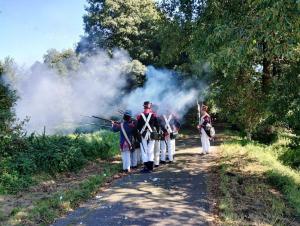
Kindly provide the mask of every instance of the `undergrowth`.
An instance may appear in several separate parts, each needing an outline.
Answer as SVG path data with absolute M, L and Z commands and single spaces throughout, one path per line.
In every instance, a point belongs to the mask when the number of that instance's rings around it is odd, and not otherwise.
M 38 201 L 33 204 L 33 208 L 29 209 L 17 209 L 12 217 L 10 218 L 9 223 L 12 225 L 48 225 L 54 221 L 54 219 L 66 213 L 71 210 L 76 208 L 82 202 L 87 200 L 92 197 L 98 191 L 100 186 L 106 181 L 114 175 L 120 171 L 120 164 L 116 163 L 112 164 L 106 163 L 103 167 L 103 173 L 98 175 L 94 175 L 89 177 L 84 181 L 79 184 L 78 187 L 55 193 L 50 196 L 52 197 L 45 198 Z
M 32 135 L 18 140 L 18 144 L 14 143 L 14 148 L 9 150 L 10 146 L 5 146 L 7 150 L 1 150 L 0 169 L 0 194 L 14 194 L 22 190 L 27 188 L 35 183 L 33 176 L 37 174 L 44 173 L 54 176 L 58 173 L 70 171 L 77 171 L 83 167 L 88 161 L 98 158 L 107 159 L 115 156 L 118 152 L 118 140 L 117 135 L 107 131 L 103 131 L 90 134 L 73 135 L 63 136 L 59 135 L 45 136 L 40 136 Z
M 282 139 L 271 145 L 264 145 L 257 143 L 244 140 L 238 137 L 231 136 L 231 140 L 226 142 L 220 147 L 221 153 L 220 173 L 221 177 L 220 189 L 222 193 L 222 197 L 220 201 L 219 208 L 225 222 L 231 225 L 238 224 L 243 221 L 248 222 L 252 220 L 258 223 L 267 223 L 273 225 L 293 225 L 293 216 L 300 217 L 300 174 L 299 170 L 294 169 L 285 162 L 282 161 L 282 156 L 291 151 L 288 140 Z M 281 194 L 272 193 L 272 187 L 280 191 Z M 251 202 L 247 204 L 248 200 L 252 200 Z M 255 213 L 260 207 L 261 210 Z

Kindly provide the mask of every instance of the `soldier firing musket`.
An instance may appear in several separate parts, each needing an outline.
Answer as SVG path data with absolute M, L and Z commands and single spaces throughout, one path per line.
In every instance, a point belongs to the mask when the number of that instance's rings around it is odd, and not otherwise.
M 136 132 L 136 126 L 134 122 L 132 120 L 132 115 L 131 111 L 127 110 L 126 112 L 125 110 L 123 117 L 123 121 L 119 123 L 113 122 L 112 125 L 112 130 L 115 132 L 120 132 L 120 149 L 122 157 L 123 167 L 124 172 L 130 172 L 131 167 L 136 167 L 137 165 L 137 159 L 134 141 L 134 135 Z

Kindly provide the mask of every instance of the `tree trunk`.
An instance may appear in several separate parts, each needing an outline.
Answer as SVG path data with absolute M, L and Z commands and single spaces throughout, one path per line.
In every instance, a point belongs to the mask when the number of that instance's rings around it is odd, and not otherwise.
M 271 81 L 271 65 L 271 61 L 264 57 L 263 60 L 263 67 L 262 84 L 262 91 L 267 94 L 269 91 L 269 89 Z M 263 42 L 263 54 L 266 54 L 267 50 L 267 43 L 265 42 Z

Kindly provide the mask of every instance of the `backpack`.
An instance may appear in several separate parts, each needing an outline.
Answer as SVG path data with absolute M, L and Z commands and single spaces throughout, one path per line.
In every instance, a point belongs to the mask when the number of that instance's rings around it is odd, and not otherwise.
M 211 138 L 213 138 L 215 135 L 215 130 L 213 126 L 212 127 L 211 123 L 206 123 L 206 126 L 205 124 L 204 129 L 207 135 Z
M 206 133 L 210 138 L 214 138 L 215 134 L 215 130 L 211 123 L 211 121 L 210 119 L 208 123 L 208 121 L 204 121 L 203 124 L 202 123 L 204 129 Z

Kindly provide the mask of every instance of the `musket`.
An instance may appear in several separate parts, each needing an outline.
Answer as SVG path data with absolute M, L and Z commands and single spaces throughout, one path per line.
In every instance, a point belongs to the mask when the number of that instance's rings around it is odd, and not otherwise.
M 94 118 L 102 120 L 107 122 L 114 123 L 118 123 L 120 122 L 116 121 L 108 119 L 98 116 L 92 115 L 93 116 L 88 116 L 80 115 L 83 117 Z
M 198 120 L 199 120 L 198 124 L 202 123 L 201 122 L 201 110 L 202 106 L 201 107 L 198 101 L 198 98 L 197 100 L 197 104 L 198 116 Z M 202 103 L 200 104 L 202 105 Z
M 84 117 L 93 118 L 105 121 L 105 122 L 114 123 L 120 124 L 122 122 L 118 121 L 117 121 L 105 118 L 98 116 L 93 115 L 91 116 L 85 116 L 81 115 Z M 136 121 L 136 119 L 132 118 L 132 121 Z M 120 110 L 120 113 L 122 111 L 124 114 L 124 112 L 125 111 Z
M 94 118 L 98 119 L 109 122 L 114 123 L 115 122 L 117 121 L 115 121 L 101 117 L 92 115 L 91 117 Z

